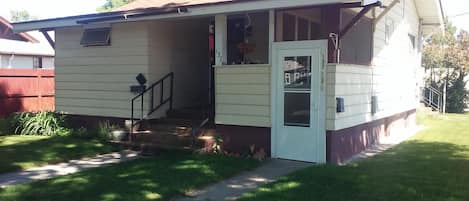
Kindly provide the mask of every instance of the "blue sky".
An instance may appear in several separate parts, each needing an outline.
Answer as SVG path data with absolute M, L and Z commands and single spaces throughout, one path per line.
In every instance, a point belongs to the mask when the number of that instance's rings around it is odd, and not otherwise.
M 92 13 L 96 12 L 96 8 L 103 4 L 105 0 L 2 0 L 2 5 L 0 8 L 0 15 L 9 18 L 9 14 L 10 10 L 26 10 L 33 15 L 41 18 L 50 18 Z M 449 16 L 451 21 L 458 27 L 469 31 L 469 0 L 441 0 L 443 4 L 445 15 Z M 465 15 L 459 15 L 465 13 Z

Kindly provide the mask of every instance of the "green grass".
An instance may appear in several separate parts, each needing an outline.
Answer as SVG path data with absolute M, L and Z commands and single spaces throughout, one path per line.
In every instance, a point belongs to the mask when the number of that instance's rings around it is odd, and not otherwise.
M 76 159 L 88 156 L 93 156 L 100 153 L 110 152 L 117 149 L 109 144 L 103 143 L 97 140 L 86 139 L 81 139 L 70 137 L 58 137 L 9 135 L 11 136 L 0 136 L 0 173 L 15 171 L 33 167 Z
M 283 178 L 277 182 L 270 184 L 244 195 L 241 201 L 265 200 L 274 201 L 301 200 L 308 201 L 412 201 L 469 201 L 469 114 L 461 115 L 454 114 L 446 115 L 425 115 L 419 114 L 418 121 L 427 127 L 411 139 L 380 155 L 369 159 L 342 167 L 329 165 L 318 166 L 299 171 Z
M 192 190 L 233 175 L 241 171 L 251 169 L 259 165 L 258 161 L 214 155 L 204 155 L 179 152 L 167 152 L 151 158 L 140 159 L 112 166 L 92 169 L 71 175 L 58 177 L 50 180 L 37 181 L 33 183 L 9 187 L 5 189 L 0 189 L 0 200 L 5 201 L 61 201 L 65 200 L 70 201 L 132 201 L 155 200 L 167 200 L 178 195 L 182 195 Z

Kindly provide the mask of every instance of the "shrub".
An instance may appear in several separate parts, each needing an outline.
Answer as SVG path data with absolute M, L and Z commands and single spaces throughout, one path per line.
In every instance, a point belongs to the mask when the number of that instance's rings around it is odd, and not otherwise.
M 98 126 L 95 132 L 96 135 L 98 139 L 105 140 L 109 140 L 111 136 L 110 135 L 111 132 L 115 130 L 119 129 L 121 128 L 117 125 L 114 125 L 112 124 L 108 121 L 102 121 L 104 122 L 99 122 Z
M 8 119 L 0 119 L 0 135 L 4 135 L 9 133 L 9 124 Z
M 35 113 L 31 112 L 24 112 L 22 113 L 16 113 L 12 119 L 12 123 L 15 128 L 14 133 L 18 134 L 27 135 L 35 135 L 56 136 L 60 136 L 69 135 L 72 131 L 64 126 L 65 119 L 65 115 L 53 112 L 39 112 Z
M 75 128 L 71 133 L 74 137 L 89 139 L 97 139 L 101 140 L 106 141 L 110 140 L 110 135 L 111 131 L 116 130 L 120 128 L 118 125 L 114 125 L 112 124 L 108 121 L 100 121 L 96 127 L 90 127 L 86 128 L 86 127 Z

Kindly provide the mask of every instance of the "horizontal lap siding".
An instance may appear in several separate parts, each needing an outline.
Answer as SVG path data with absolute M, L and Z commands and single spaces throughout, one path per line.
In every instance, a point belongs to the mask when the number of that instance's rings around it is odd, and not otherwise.
M 409 46 L 408 33 L 418 36 L 418 18 L 413 0 L 405 0 L 393 7 L 387 16 L 394 21 L 395 30 L 391 37 L 389 44 L 385 44 L 385 17 L 376 22 L 376 27 L 374 35 L 374 54 L 372 67 L 356 65 L 338 64 L 329 64 L 327 74 L 327 130 L 338 130 L 355 126 L 394 115 L 403 112 L 415 109 L 417 104 L 417 97 L 418 92 L 416 71 L 420 66 L 418 53 L 412 52 Z M 340 97 L 344 98 L 345 112 L 341 113 L 336 113 L 336 97 Z M 372 116 L 371 112 L 371 96 L 378 96 L 378 112 Z M 383 1 L 386 6 L 392 1 L 390 0 Z
M 271 127 L 270 112 L 270 66 L 259 66 L 257 67 L 219 67 L 215 68 L 216 92 L 216 124 L 235 125 L 246 126 L 267 127 Z
M 130 101 L 135 95 L 129 91 L 129 86 L 136 84 L 135 77 L 138 73 L 143 73 L 147 75 L 149 62 L 148 39 L 148 24 L 144 22 L 138 23 L 130 23 L 116 24 L 112 25 L 111 38 L 111 46 L 85 47 L 79 45 L 83 30 L 81 27 L 65 28 L 56 30 L 56 109 L 70 114 L 99 116 L 120 117 L 126 118 L 130 116 Z M 140 103 L 136 103 L 136 107 Z

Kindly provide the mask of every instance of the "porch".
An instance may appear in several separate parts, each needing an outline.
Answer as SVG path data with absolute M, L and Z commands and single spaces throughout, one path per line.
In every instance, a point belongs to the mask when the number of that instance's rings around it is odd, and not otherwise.
M 278 124 L 272 120 L 277 116 L 272 112 L 275 108 L 272 103 L 276 101 L 272 93 L 275 88 L 273 84 L 273 67 L 282 64 L 276 63 L 273 46 L 277 43 L 322 41 L 327 44 L 322 50 L 325 60 L 321 56 L 313 58 L 314 62 L 300 61 L 296 57 L 289 62 L 297 66 L 309 66 L 309 72 L 296 71 L 286 72 L 282 79 L 291 78 L 291 83 L 301 82 L 298 78 L 310 77 L 314 72 L 314 80 L 325 80 L 327 76 L 324 70 L 326 60 L 330 63 L 350 63 L 367 65 L 371 64 L 372 24 L 365 11 L 379 4 L 362 7 L 359 3 L 347 3 L 288 9 L 280 9 L 222 14 L 211 17 L 166 20 L 151 22 L 149 30 L 150 36 L 155 36 L 154 48 L 150 48 L 150 53 L 159 52 L 151 56 L 149 65 L 150 87 L 143 96 L 135 100 L 135 122 L 144 119 L 167 118 L 166 111 L 176 111 L 189 107 L 202 109 L 205 116 L 199 118 L 197 122 L 203 122 L 207 117 L 211 124 L 216 126 L 218 134 L 223 138 L 228 151 L 245 152 L 252 144 L 271 156 L 274 143 L 271 129 Z M 174 85 L 162 80 L 163 84 L 151 85 L 165 73 L 174 73 Z M 187 139 L 197 139 L 200 133 L 185 133 Z M 331 104 L 335 106 L 335 101 L 316 106 L 324 109 Z M 315 94 L 313 99 L 326 99 L 326 95 Z M 301 100 L 291 99 L 290 105 L 300 104 Z M 172 31 L 167 31 L 166 26 L 177 27 Z M 193 128 L 191 124 L 174 127 Z M 325 129 L 316 134 L 325 137 Z M 343 38 L 337 38 L 338 34 L 329 33 L 343 33 Z M 325 121 L 326 115 L 324 111 L 320 117 Z M 186 33 L 193 33 L 192 37 L 187 37 Z M 175 53 L 168 56 L 168 50 Z M 141 108 L 138 102 L 144 100 Z M 181 54 L 176 50 L 186 50 Z M 296 108 L 297 112 L 306 108 Z M 311 71 L 317 68 L 323 71 Z M 327 87 L 323 82 L 323 91 Z M 153 140 L 139 140 L 143 142 Z M 325 140 L 321 144 L 325 147 Z M 193 27 L 187 26 L 194 23 Z

